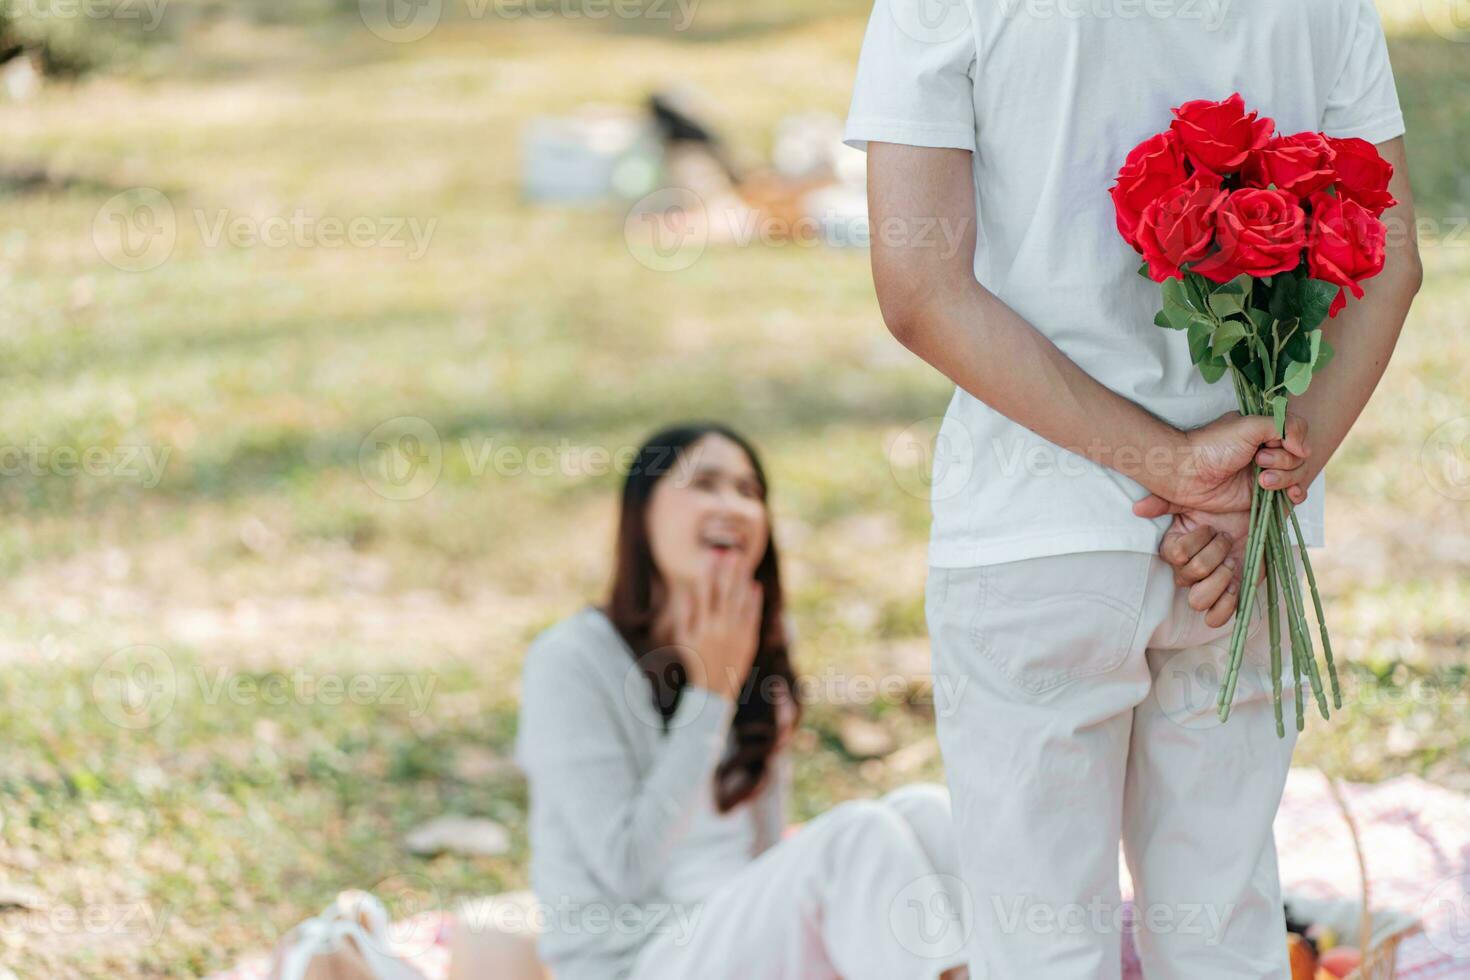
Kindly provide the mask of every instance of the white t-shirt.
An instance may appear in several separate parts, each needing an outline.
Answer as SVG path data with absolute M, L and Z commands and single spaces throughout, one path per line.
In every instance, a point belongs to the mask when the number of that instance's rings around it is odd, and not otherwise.
M 845 141 L 863 150 L 869 141 L 972 150 L 979 230 L 974 266 L 976 279 L 1034 325 L 1094 379 L 1179 428 L 1195 428 L 1237 407 L 1229 379 L 1207 385 L 1190 361 L 1185 334 L 1155 326 L 1160 287 L 1136 274 L 1141 259 L 1117 232 L 1109 187 L 1131 147 L 1170 124 L 1172 107 L 1193 99 L 1222 99 L 1238 90 L 1249 107 L 1275 119 L 1281 134 L 1310 130 L 1380 143 L 1405 132 L 1381 23 L 1371 0 L 876 0 L 860 55 Z M 1155 551 L 1170 519 L 1145 520 L 1132 516 L 1131 503 L 1147 494 L 1139 483 L 1033 434 L 957 387 L 939 432 L 932 475 L 930 563 L 937 567 L 962 567 L 1089 550 Z M 1320 475 L 1299 513 L 1309 545 L 1321 545 L 1324 486 Z M 1353 342 L 1327 330 L 1335 346 Z

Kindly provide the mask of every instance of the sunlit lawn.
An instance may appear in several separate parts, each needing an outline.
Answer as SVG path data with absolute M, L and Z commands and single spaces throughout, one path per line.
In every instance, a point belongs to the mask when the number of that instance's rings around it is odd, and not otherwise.
M 327 4 L 307 23 L 223 21 L 124 74 L 51 89 L 36 102 L 0 106 L 0 165 L 47 170 L 50 185 L 0 195 L 0 409 L 10 445 L 52 462 L 6 470 L 0 531 L 0 883 L 38 891 L 40 913 L 0 913 L 0 961 L 22 976 L 195 976 L 265 945 L 343 888 L 422 874 L 442 899 L 524 885 L 524 789 L 500 761 L 514 736 L 515 678 L 526 640 L 604 587 L 617 477 L 598 464 L 665 420 L 692 415 L 726 419 L 749 433 L 767 454 L 802 667 L 817 694 L 800 747 L 798 816 L 940 770 L 932 745 L 922 608 L 926 462 L 899 437 L 932 435 L 949 390 L 891 340 L 877 318 L 864 252 L 798 247 L 713 248 L 682 273 L 652 272 L 629 255 L 620 211 L 530 207 L 518 198 L 518 129 L 532 114 L 569 112 L 587 100 L 631 104 L 671 80 L 696 83 L 734 143 L 753 159 L 767 153 L 773 124 L 789 111 L 843 111 L 867 5 L 839 1 L 801 7 L 705 0 L 692 30 L 675 35 L 656 24 L 452 18 L 420 43 L 388 45 Z M 1329 548 L 1318 561 L 1340 652 L 1356 662 L 1353 704 L 1332 726 L 1312 729 L 1299 756 L 1356 779 L 1413 771 L 1470 790 L 1470 698 L 1463 673 L 1470 647 L 1470 451 L 1424 448 L 1438 427 L 1470 416 L 1470 255 L 1466 47 L 1424 31 L 1393 42 L 1427 236 L 1428 284 L 1382 390 L 1330 471 Z M 412 222 L 432 231 L 421 259 L 398 247 L 211 245 L 216 221 L 295 214 Z M 104 201 L 133 187 L 157 188 L 174 209 L 178 240 L 168 260 L 148 271 L 121 271 L 98 258 L 92 223 Z M 425 419 L 438 439 L 443 473 L 428 493 L 399 501 L 359 454 L 378 424 L 403 416 Z M 399 839 L 415 822 L 449 809 L 502 821 L 516 842 L 506 858 L 409 857 Z M 152 664 L 167 698 L 139 714 L 115 699 L 108 667 Z M 844 751 L 837 729 L 851 715 L 882 723 L 899 753 L 860 763 Z M 65 475 L 55 451 L 99 447 L 115 464 L 108 476 Z M 851 677 L 902 678 L 903 699 L 841 686 Z M 365 698 L 330 694 L 332 679 L 367 684 Z M 1404 696 L 1422 676 L 1438 684 L 1439 698 Z

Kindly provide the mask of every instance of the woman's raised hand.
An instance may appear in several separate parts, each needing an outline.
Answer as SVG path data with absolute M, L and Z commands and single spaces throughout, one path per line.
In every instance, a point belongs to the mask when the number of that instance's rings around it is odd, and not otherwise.
M 735 700 L 743 687 L 758 648 L 762 608 L 762 586 L 742 570 L 736 556 L 717 553 L 706 566 L 700 580 L 674 590 L 674 638 L 681 651 L 690 684 Z

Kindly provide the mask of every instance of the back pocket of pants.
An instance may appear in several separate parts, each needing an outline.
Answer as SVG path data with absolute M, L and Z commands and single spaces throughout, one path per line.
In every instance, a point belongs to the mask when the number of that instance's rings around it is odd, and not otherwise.
M 1110 671 L 1122 665 L 1134 645 L 1152 556 L 1121 552 L 1089 552 L 1029 559 L 982 567 L 969 633 L 981 654 L 1022 691 L 1038 695 L 1077 679 Z

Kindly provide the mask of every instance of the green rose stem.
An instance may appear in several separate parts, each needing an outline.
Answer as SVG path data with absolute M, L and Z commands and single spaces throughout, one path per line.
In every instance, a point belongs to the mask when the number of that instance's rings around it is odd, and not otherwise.
M 1284 737 L 1285 732 L 1281 696 L 1282 667 L 1278 602 L 1278 591 L 1279 584 L 1275 567 L 1268 563 L 1267 568 L 1268 614 L 1270 649 L 1271 680 L 1274 712 L 1278 737 Z
M 1292 556 L 1286 545 L 1282 514 L 1278 508 L 1266 518 L 1271 522 L 1270 533 L 1270 545 L 1273 557 L 1285 580 L 1286 587 L 1284 592 L 1287 603 L 1289 620 L 1293 635 L 1293 644 L 1300 647 L 1300 657 L 1323 719 L 1330 717 L 1305 616 L 1304 603 Z
M 1243 590 L 1243 605 L 1237 609 L 1237 618 L 1233 631 L 1227 673 L 1221 688 L 1218 703 L 1218 714 L 1222 722 L 1227 721 L 1237 681 L 1246 638 L 1246 626 L 1253 610 L 1257 589 L 1253 586 Z M 1265 519 L 1270 497 L 1275 491 L 1267 491 L 1259 486 L 1259 467 L 1254 467 L 1257 477 L 1253 491 L 1251 515 L 1246 547 L 1247 559 L 1241 581 L 1255 583 L 1259 576 L 1259 570 L 1265 554 L 1267 523 Z
M 1305 722 L 1304 699 L 1301 680 L 1301 660 L 1296 645 L 1292 644 L 1293 685 L 1296 713 L 1296 727 L 1298 732 L 1304 731 Z
M 1292 505 L 1289 501 L 1282 500 L 1283 508 L 1291 523 L 1299 548 L 1313 603 L 1329 675 L 1334 707 L 1340 709 L 1342 704 L 1339 680 L 1331 647 L 1321 599 L 1314 573 L 1308 556 L 1304 536 Z

